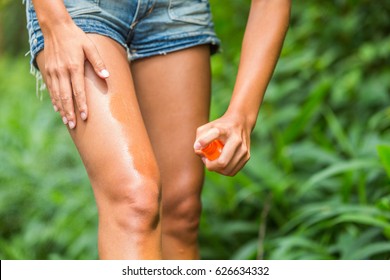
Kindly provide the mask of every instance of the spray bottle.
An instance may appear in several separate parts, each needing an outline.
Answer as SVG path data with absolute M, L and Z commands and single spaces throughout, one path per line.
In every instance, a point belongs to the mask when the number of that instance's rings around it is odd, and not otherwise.
M 212 141 L 211 143 L 201 150 L 203 154 L 208 160 L 212 161 L 218 158 L 220 155 L 224 146 L 224 145 L 219 139 Z

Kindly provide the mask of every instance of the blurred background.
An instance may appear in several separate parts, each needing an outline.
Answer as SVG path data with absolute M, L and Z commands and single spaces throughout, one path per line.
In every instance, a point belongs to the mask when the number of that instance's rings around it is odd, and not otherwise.
M 352 0 L 295 0 L 293 6 L 290 29 L 273 79 L 269 87 L 252 137 L 251 160 L 237 176 L 231 178 L 208 172 L 202 197 L 204 207 L 201 223 L 200 240 L 201 254 L 203 259 L 390 259 L 390 5 L 390 1 Z M 54 113 L 46 92 L 41 102 L 36 96 L 35 78 L 29 74 L 30 69 L 24 8 L 20 0 L 0 0 L 0 259 L 97 259 L 96 237 L 97 213 L 87 176 L 76 150 L 59 117 Z M 241 41 L 250 4 L 250 0 L 210 0 L 218 35 L 222 40 L 223 52 L 212 57 L 213 88 L 212 119 L 219 117 L 226 110 L 233 87 L 239 59 Z

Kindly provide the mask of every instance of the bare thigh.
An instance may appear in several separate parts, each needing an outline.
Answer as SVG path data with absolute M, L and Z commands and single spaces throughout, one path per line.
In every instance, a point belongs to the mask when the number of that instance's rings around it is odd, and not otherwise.
M 196 175 L 203 176 L 203 165 L 198 156 L 194 154 L 193 147 L 197 128 L 208 121 L 210 101 L 210 54 L 208 45 L 203 45 L 172 53 L 165 56 L 157 56 L 132 62 L 132 71 L 139 103 L 148 133 L 159 164 L 162 180 L 167 181 L 170 177 L 174 180 L 178 178 L 180 170 L 193 170 Z M 184 190 L 169 190 L 164 189 L 163 193 L 179 192 Z M 199 193 L 199 189 L 191 191 Z
M 155 161 L 136 98 L 131 74 L 125 50 L 111 39 L 99 35 L 89 34 L 90 38 L 95 42 L 110 74 L 110 78 L 106 80 L 100 79 L 94 72 L 90 64 L 86 62 L 85 69 L 85 82 L 87 103 L 90 111 L 87 121 L 82 121 L 76 110 L 77 122 L 76 130 L 69 130 L 88 172 L 91 178 L 100 177 L 94 172 L 103 169 L 109 174 L 118 171 L 112 170 L 112 162 L 138 170 L 146 167 Z M 44 52 L 38 54 L 37 61 L 41 70 L 44 66 Z
M 199 258 L 197 239 L 201 205 L 200 198 L 204 174 L 204 167 L 199 157 L 194 154 L 193 146 L 197 128 L 208 121 L 210 98 L 210 58 L 209 47 L 204 45 L 168 54 L 140 60 L 132 63 L 132 71 L 138 99 L 147 130 L 156 156 L 160 171 L 162 186 L 162 238 L 163 258 L 170 259 L 194 259 Z

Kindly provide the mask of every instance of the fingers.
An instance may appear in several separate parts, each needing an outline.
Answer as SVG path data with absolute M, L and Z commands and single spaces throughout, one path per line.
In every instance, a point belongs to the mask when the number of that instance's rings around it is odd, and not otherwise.
M 50 79 L 48 74 L 47 77 L 45 80 L 45 82 L 49 92 L 52 104 L 53 104 L 53 108 L 55 112 L 59 112 L 61 107 L 59 103 L 59 99 L 57 95 L 54 94 L 54 92 L 59 92 L 57 91 L 59 90 L 55 91 L 52 81 L 51 83 L 51 77 Z
M 206 131 L 206 132 L 202 134 L 202 128 L 199 129 L 197 135 L 202 135 L 195 141 L 194 145 L 194 149 L 199 155 L 199 149 L 200 151 L 203 147 L 204 148 L 214 140 L 220 138 L 221 133 L 219 129 L 214 127 L 212 128 Z
M 76 124 L 76 120 L 73 102 L 72 92 L 74 91 L 72 88 L 71 79 L 69 76 L 69 72 L 63 68 L 59 68 L 52 71 L 46 70 L 46 77 L 45 81 L 48 87 L 52 102 L 54 110 L 60 113 L 63 123 L 71 129 L 75 128 Z M 84 84 L 83 75 L 81 75 L 82 80 L 80 88 L 84 88 Z M 80 105 L 86 107 L 85 102 L 85 96 L 84 98 L 84 105 Z M 80 84 L 80 82 L 76 82 L 72 84 Z M 80 93 L 79 99 L 82 98 Z M 84 92 L 84 90 L 80 90 L 80 92 Z
M 104 79 L 108 78 L 110 74 L 106 68 L 104 63 L 100 56 L 100 55 L 95 45 L 94 45 L 91 40 L 90 43 L 86 44 L 84 48 L 85 55 L 88 61 L 90 62 L 98 76 Z
M 70 82 L 70 78 L 68 72 L 64 71 L 59 74 L 59 84 L 60 88 L 59 95 L 63 111 L 62 115 L 64 124 L 69 126 L 70 130 L 71 129 L 75 128 L 76 124 L 76 120 L 74 110 L 72 94 L 72 88 Z
M 53 106 L 54 111 L 56 112 L 60 112 L 61 115 L 63 115 L 62 111 L 63 113 L 61 102 L 59 96 L 59 86 L 57 77 L 49 74 L 50 73 L 47 73 L 47 77 L 45 80 L 45 82 L 48 88 Z
M 248 145 L 239 139 L 233 140 L 235 139 L 229 139 L 226 143 L 219 158 L 215 160 L 211 161 L 207 159 L 203 159 L 206 167 L 209 171 L 214 171 L 226 176 L 233 176 L 241 170 L 246 163 L 250 159 L 250 155 Z
M 86 120 L 88 115 L 87 105 L 86 100 L 85 86 L 84 75 L 84 67 L 82 66 L 80 67 L 74 67 L 71 72 L 71 81 L 73 93 L 74 98 L 82 120 Z
M 250 131 L 245 130 L 245 126 L 238 122 L 233 121 L 230 119 L 221 118 L 213 122 L 198 128 L 197 133 L 197 139 L 194 144 L 195 153 L 201 157 L 207 169 L 227 176 L 233 176 L 243 168 L 243 167 L 250 158 Z M 224 143 L 224 146 L 221 153 L 217 159 L 211 160 L 207 159 L 202 151 L 208 144 L 217 139 Z

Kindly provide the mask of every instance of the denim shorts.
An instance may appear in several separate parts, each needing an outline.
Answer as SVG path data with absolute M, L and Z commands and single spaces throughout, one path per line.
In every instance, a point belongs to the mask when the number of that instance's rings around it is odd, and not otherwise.
M 208 0 L 64 0 L 64 4 L 73 20 L 84 32 L 104 35 L 114 40 L 123 46 L 128 52 L 130 61 L 151 56 L 164 54 L 198 45 L 206 44 L 210 45 L 211 53 L 215 53 L 219 49 L 220 42 L 215 33 Z M 35 61 L 36 56 L 44 47 L 44 40 L 33 5 L 31 0 L 26 0 L 27 27 L 29 35 L 31 62 L 37 69 Z

